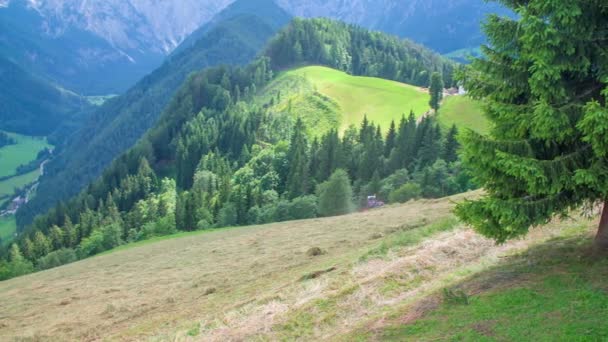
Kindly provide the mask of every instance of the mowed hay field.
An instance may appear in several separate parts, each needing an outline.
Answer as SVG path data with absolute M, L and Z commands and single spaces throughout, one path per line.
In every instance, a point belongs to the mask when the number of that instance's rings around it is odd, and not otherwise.
M 381 126 L 384 131 L 388 130 L 391 120 L 399 121 L 402 115 L 408 115 L 411 109 L 419 117 L 429 110 L 429 104 L 430 96 L 420 88 L 402 83 L 378 78 L 352 76 L 334 69 L 318 66 L 310 66 L 296 69 L 286 72 L 284 77 L 293 76 L 303 77 L 311 83 L 318 92 L 330 98 L 338 104 L 342 115 L 339 128 L 343 130 L 352 125 L 359 126 L 366 114 L 371 122 L 372 121 Z
M 483 238 L 457 223 L 450 213 L 454 202 L 467 197 L 478 197 L 478 192 L 445 199 L 419 201 L 346 216 L 195 233 L 127 248 L 55 269 L 0 283 L 0 340 L 9 341 L 23 339 L 63 341 L 70 340 L 86 341 L 109 340 L 129 341 L 142 340 L 162 341 L 299 340 L 335 340 L 345 336 L 366 337 L 359 329 L 377 329 L 383 317 L 417 301 L 445 286 L 498 263 L 506 255 L 520 251 L 560 234 L 561 229 L 537 230 L 528 238 L 497 247 L 493 242 Z

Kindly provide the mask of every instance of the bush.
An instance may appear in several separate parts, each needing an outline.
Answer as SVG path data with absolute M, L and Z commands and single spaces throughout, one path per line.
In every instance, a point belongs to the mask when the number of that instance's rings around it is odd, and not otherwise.
M 78 248 L 78 256 L 81 258 L 85 258 L 99 253 L 105 250 L 103 246 L 104 236 L 101 230 L 97 229 L 92 232 L 90 236 L 82 240 Z
M 151 222 L 144 225 L 140 234 L 139 240 L 149 239 L 149 238 L 169 235 L 173 234 L 177 232 L 175 225 L 175 221 L 172 216 L 167 216 L 160 219 L 155 222 Z
M 38 259 L 36 263 L 38 270 L 44 270 L 57 267 L 74 262 L 78 260 L 76 253 L 73 249 L 61 249 L 50 253 L 43 257 Z
M 276 205 L 275 209 L 274 222 L 279 222 L 288 221 L 292 219 L 290 215 L 290 209 L 291 205 L 289 201 L 285 200 L 280 200 Z
M 317 197 L 313 195 L 309 195 L 293 199 L 290 205 L 289 210 L 289 215 L 291 219 L 296 220 L 314 218 L 317 216 Z
M 103 227 L 95 229 L 90 236 L 82 240 L 77 250 L 78 257 L 82 259 L 114 248 L 123 244 L 124 242 L 122 239 L 123 230 L 121 225 L 117 223 L 113 223 Z
M 252 225 L 260 223 L 261 218 L 262 214 L 262 210 L 257 206 L 254 206 L 248 210 L 247 217 L 247 223 Z
M 21 252 L 16 244 L 12 244 L 9 254 L 10 263 L 5 262 L 0 259 L 0 280 L 4 280 L 34 272 L 34 268 L 32 263 L 24 258 Z
M 410 181 L 410 175 L 406 169 L 401 169 L 403 170 L 398 170 L 394 173 L 388 177 L 384 179 L 381 183 L 381 187 L 379 193 L 380 198 L 383 200 L 389 200 L 390 193 L 398 189 Z
M 334 216 L 348 214 L 354 210 L 353 199 L 353 192 L 351 186 L 349 177 L 346 171 L 339 169 L 334 172 L 327 182 L 319 185 L 318 190 L 319 201 L 318 206 L 318 211 L 321 216 Z
M 231 227 L 236 226 L 238 222 L 237 209 L 234 203 L 226 203 L 219 212 L 218 217 L 218 224 L 217 222 L 218 227 Z
M 103 250 L 109 250 L 113 248 L 123 244 L 122 236 L 123 232 L 121 225 L 117 223 L 113 223 L 102 228 L 103 240 Z
M 407 183 L 402 186 L 396 190 L 390 193 L 389 198 L 390 203 L 404 203 L 410 200 L 419 198 L 423 192 L 419 184 L 413 183 Z

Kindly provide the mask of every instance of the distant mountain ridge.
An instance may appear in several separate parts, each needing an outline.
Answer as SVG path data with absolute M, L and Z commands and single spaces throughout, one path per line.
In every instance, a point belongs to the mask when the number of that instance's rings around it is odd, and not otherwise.
M 4 130 L 25 135 L 42 136 L 49 135 L 61 124 L 83 111 L 92 108 L 86 99 L 59 87 L 47 81 L 29 73 L 10 61 L 0 56 L 0 104 L 0 130 Z
M 169 0 L 160 2 L 152 0 L 0 0 L 0 53 L 25 69 L 37 73 L 70 90 L 87 95 L 101 95 L 123 92 L 156 67 L 184 41 L 191 46 L 209 26 L 214 17 L 235 0 Z M 310 17 L 327 17 L 411 39 L 442 53 L 477 46 L 484 41 L 478 25 L 487 13 L 503 11 L 498 4 L 475 0 L 353 0 L 346 3 L 342 0 L 276 0 L 279 5 L 293 16 Z M 245 9 L 254 5 L 241 2 L 239 6 Z

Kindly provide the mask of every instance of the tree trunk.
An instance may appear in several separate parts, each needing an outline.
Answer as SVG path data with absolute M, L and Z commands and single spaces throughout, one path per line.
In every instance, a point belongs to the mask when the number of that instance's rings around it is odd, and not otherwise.
M 606 201 L 602 212 L 601 219 L 599 225 L 597 234 L 595 240 L 595 245 L 597 249 L 604 251 L 608 251 L 608 201 Z

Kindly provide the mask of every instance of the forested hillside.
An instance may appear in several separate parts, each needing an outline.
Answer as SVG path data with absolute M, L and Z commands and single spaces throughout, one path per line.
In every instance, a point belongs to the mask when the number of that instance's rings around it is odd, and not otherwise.
M 278 7 L 265 7 L 267 12 L 260 11 L 255 14 L 245 14 L 240 8 L 238 2 L 219 15 L 224 19 L 219 21 L 212 27 L 192 46 L 173 56 L 160 68 L 145 78 L 123 95 L 110 100 L 97 110 L 87 122 L 62 147 L 57 157 L 47 167 L 47 172 L 42 180 L 35 198 L 19 212 L 19 221 L 21 225 L 31 222 L 33 215 L 40 213 L 52 206 L 60 200 L 64 200 L 76 194 L 91 181 L 98 177 L 111 161 L 133 145 L 156 121 L 189 73 L 217 64 L 245 64 L 252 60 L 264 46 L 269 38 L 288 22 L 289 16 Z
M 0 106 L 0 129 L 22 134 L 42 136 L 52 133 L 61 123 L 77 114 L 90 108 L 88 101 L 77 95 L 61 88 L 27 72 L 12 62 L 0 56 Z
M 456 128 L 444 133 L 434 119 L 426 118 L 418 123 L 413 112 L 391 124 L 384 132 L 367 118 L 340 135 L 335 128 L 324 134 L 309 134 L 302 120 L 268 110 L 282 96 L 279 92 L 259 103 L 258 94 L 288 65 L 324 63 L 325 57 L 339 50 L 347 62 L 332 66 L 353 72 L 385 75 L 388 79 L 405 79 L 422 84 L 426 83 L 420 75 L 428 75 L 435 71 L 443 72 L 447 80 L 451 79 L 451 64 L 408 42 L 365 31 L 357 27 L 327 20 L 297 20 L 282 31 L 267 47 L 266 54 L 246 67 L 214 67 L 192 75 L 177 93 L 155 126 L 130 150 L 112 163 L 100 179 L 66 204 L 62 203 L 21 232 L 19 240 L 20 252 L 39 268 L 46 268 L 77 258 L 84 258 L 127 242 L 140 240 L 181 230 L 185 231 L 343 214 L 367 204 L 367 196 L 377 194 L 379 200 L 401 202 L 420 197 L 438 197 L 463 191 L 472 187 L 466 175 L 461 172 L 457 159 Z M 393 74 L 376 70 L 387 58 L 401 54 L 408 63 L 398 65 Z M 365 50 L 367 59 L 362 59 L 357 46 Z
M 155 121 L 171 94 L 167 89 L 179 85 L 179 70 L 190 70 L 198 65 L 201 69 L 205 64 L 190 64 L 175 56 L 162 68 L 124 96 L 114 99 L 104 106 L 72 140 L 56 160 L 49 164 L 49 172 L 42 180 L 36 198 L 18 213 L 18 222 L 21 227 L 31 222 L 34 215 L 41 213 L 60 200 L 64 200 L 77 193 L 89 182 L 95 179 L 112 160 L 136 142 Z M 375 76 L 422 85 L 428 84 L 429 70 L 442 71 L 447 84 L 451 82 L 453 64 L 424 48 L 407 41 L 390 36 L 368 31 L 351 25 L 321 19 L 307 20 L 296 19 L 267 46 L 265 54 L 273 61 L 273 68 L 278 72 L 290 65 L 305 64 L 323 64 L 360 75 Z M 225 63 L 234 57 L 236 62 L 243 62 L 246 57 L 252 58 L 257 50 L 249 46 L 261 47 L 276 27 L 264 25 L 266 19 L 257 19 L 262 13 L 255 16 L 245 15 L 239 10 L 237 17 L 212 30 L 197 45 L 181 54 L 184 59 L 198 61 L 202 58 L 218 61 L 221 57 Z M 330 56 L 338 53 L 342 55 L 339 65 L 329 60 Z M 265 6 L 273 16 L 277 9 Z M 382 67 L 386 61 L 392 67 L 386 68 Z M 173 81 L 164 85 L 165 77 Z M 197 51 L 205 51 L 200 57 Z M 162 81 L 154 81 L 158 75 Z M 405 108 L 403 112 L 409 112 L 410 108 Z M 273 22 L 278 20 L 275 15 Z
M 445 84 L 449 87 L 453 82 L 452 73 L 454 65 L 430 50 L 412 42 L 379 32 L 370 31 L 353 25 L 322 19 L 303 20 L 295 19 L 289 27 L 281 32 L 266 49 L 265 55 L 271 58 L 274 67 L 279 70 L 302 64 L 317 64 L 324 65 L 356 75 L 363 75 L 399 81 L 415 85 L 428 86 L 431 71 L 438 71 L 442 73 Z

